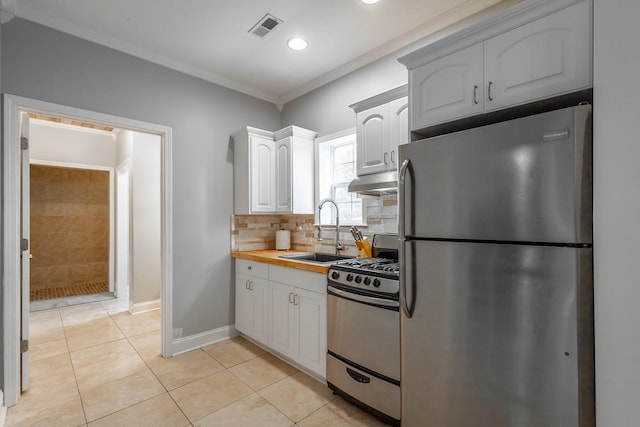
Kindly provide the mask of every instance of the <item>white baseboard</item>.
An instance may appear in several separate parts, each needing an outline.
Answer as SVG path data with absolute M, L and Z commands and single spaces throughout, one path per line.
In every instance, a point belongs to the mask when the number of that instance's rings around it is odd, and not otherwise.
M 137 314 L 149 311 L 156 310 L 161 308 L 161 299 L 156 300 L 148 301 L 140 303 L 129 303 L 129 309 L 132 314 Z
M 219 341 L 234 337 L 239 335 L 239 332 L 235 329 L 234 325 L 227 326 L 208 331 L 194 335 L 174 339 L 172 344 L 173 352 L 173 356 L 177 355 L 212 344 Z

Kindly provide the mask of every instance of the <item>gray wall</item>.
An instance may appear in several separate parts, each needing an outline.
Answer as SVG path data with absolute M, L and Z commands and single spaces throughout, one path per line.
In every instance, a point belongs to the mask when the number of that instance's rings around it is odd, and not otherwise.
M 505 0 L 474 15 L 466 18 L 452 14 L 441 17 L 429 23 L 429 28 L 433 33 L 429 36 L 376 61 L 358 69 L 336 80 L 285 104 L 282 113 L 282 127 L 294 125 L 317 131 L 319 137 L 324 136 L 355 127 L 355 113 L 347 106 L 406 83 L 408 79 L 407 69 L 398 62 L 397 58 L 470 25 L 486 19 L 522 0 Z
M 183 329 L 183 336 L 191 335 L 229 325 L 234 323 L 229 232 L 233 206 L 232 183 L 232 155 L 229 151 L 229 133 L 247 125 L 272 130 L 280 129 L 280 115 L 276 108 L 271 104 L 78 38 L 17 18 L 2 26 L 2 92 L 168 126 L 173 129 L 173 209 L 174 327 Z
M 640 15 L 640 2 L 628 0 L 595 0 L 594 41 L 594 217 L 596 384 L 597 422 L 599 426 L 625 426 L 638 425 L 640 393 L 640 277 L 638 270 L 640 255 L 640 135 L 638 124 L 640 117 L 638 76 L 640 76 L 640 57 L 637 43 L 640 38 L 640 28 L 636 20 Z

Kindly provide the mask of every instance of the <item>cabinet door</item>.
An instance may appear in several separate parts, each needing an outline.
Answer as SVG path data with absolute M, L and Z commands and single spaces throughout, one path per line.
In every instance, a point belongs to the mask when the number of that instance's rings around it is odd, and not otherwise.
M 263 137 L 255 136 L 250 136 L 251 164 L 251 208 L 252 212 L 275 212 L 275 173 L 274 169 L 275 163 L 275 145 L 274 141 Z
M 241 332 L 260 342 L 267 343 L 266 307 L 266 303 L 267 281 L 253 276 L 242 274 L 236 274 L 236 301 L 235 328 Z
M 295 288 L 294 304 L 296 315 L 295 323 L 296 327 L 297 354 L 296 359 L 299 363 L 318 374 L 322 377 L 326 377 L 327 330 L 326 299 L 326 295 Z
M 246 275 L 236 273 L 235 290 L 235 328 L 239 331 L 247 335 L 252 336 L 253 332 L 254 317 L 253 310 L 253 304 L 251 292 L 249 289 L 250 278 Z
M 388 166 L 388 170 L 395 170 L 399 167 L 397 163 L 398 157 L 398 145 L 409 143 L 408 108 L 408 100 L 407 96 L 393 101 L 389 104 L 390 122 L 390 136 L 388 149 L 390 162 Z
M 357 154 L 357 175 L 360 176 L 385 171 L 387 167 L 388 157 L 387 147 L 389 136 L 389 108 L 387 103 L 361 112 L 356 114 Z
M 251 289 L 253 304 L 253 326 L 252 324 L 253 333 L 252 337 L 256 340 L 262 343 L 267 343 L 268 339 L 268 327 L 266 311 L 267 311 L 267 301 L 266 301 L 269 283 L 267 280 L 258 278 L 252 278 Z
M 269 336 L 268 345 L 275 350 L 286 356 L 293 358 L 295 357 L 295 348 L 293 328 L 294 324 L 294 310 L 293 301 L 295 293 L 295 288 L 290 286 L 275 282 L 269 282 L 269 289 L 267 298 L 267 302 L 269 311 L 268 315 L 269 323 Z
M 480 43 L 419 67 L 410 72 L 411 104 L 411 130 L 417 130 L 432 125 L 480 113 L 483 111 L 483 45 Z
M 585 1 L 485 41 L 485 77 L 487 88 L 484 110 L 489 111 L 513 105 L 545 98 L 589 87 L 591 83 L 590 15 L 589 2 Z
M 292 189 L 291 174 L 292 170 L 291 155 L 291 149 L 292 137 L 287 137 L 275 142 L 275 185 L 276 211 L 283 212 L 291 212 L 292 208 L 291 202 L 292 198 Z

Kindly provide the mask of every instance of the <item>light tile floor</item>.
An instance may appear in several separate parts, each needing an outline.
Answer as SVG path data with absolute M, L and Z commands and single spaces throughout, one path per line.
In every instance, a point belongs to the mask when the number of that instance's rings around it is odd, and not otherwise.
M 171 358 L 161 358 L 160 353 L 160 312 L 155 311 L 134 315 L 129 314 L 127 301 L 111 300 L 46 310 L 31 313 L 31 346 L 30 387 L 16 406 L 8 408 L 6 426 L 261 426 L 378 426 L 383 424 L 335 395 L 324 385 L 242 338 L 230 339 Z

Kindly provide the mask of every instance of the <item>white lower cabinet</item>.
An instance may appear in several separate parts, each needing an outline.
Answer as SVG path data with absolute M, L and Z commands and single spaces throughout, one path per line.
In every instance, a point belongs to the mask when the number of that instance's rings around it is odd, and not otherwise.
M 260 270 L 260 264 L 252 262 L 245 262 L 240 270 L 236 264 L 236 288 L 235 292 L 236 302 L 236 321 L 235 328 L 245 334 L 259 341 L 265 341 L 268 335 L 265 321 L 266 319 L 266 293 L 268 289 L 268 283 L 266 276 L 260 277 L 262 275 L 260 271 L 255 272 L 259 275 L 248 274 L 244 271 L 253 271 Z M 266 273 L 266 269 L 262 270 Z
M 284 267 L 236 259 L 236 328 L 244 334 L 322 378 L 326 377 L 327 331 L 326 275 Z M 267 271 L 269 281 L 246 274 L 249 263 L 253 263 L 253 271 L 257 269 L 255 264 Z

